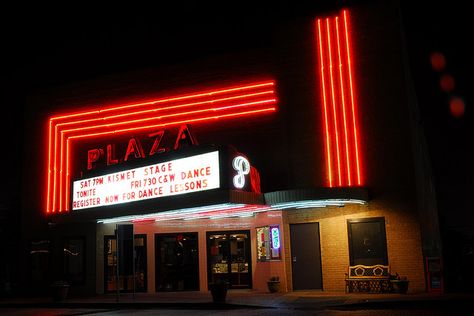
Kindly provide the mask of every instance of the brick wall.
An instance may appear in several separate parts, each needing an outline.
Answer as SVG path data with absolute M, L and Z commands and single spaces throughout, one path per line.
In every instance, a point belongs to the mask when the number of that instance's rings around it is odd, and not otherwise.
M 345 285 L 344 279 L 349 263 L 349 252 L 347 220 L 372 217 L 384 217 L 385 221 L 389 265 L 392 274 L 396 272 L 407 277 L 410 281 L 409 292 L 425 292 L 425 282 L 420 230 L 415 211 L 405 208 L 402 204 L 380 200 L 375 200 L 366 205 L 321 208 L 302 210 L 288 210 L 284 212 L 284 239 L 290 242 L 284 243 L 286 256 L 285 260 L 287 283 L 287 290 L 292 292 L 291 257 L 291 245 L 289 224 L 318 222 L 320 229 L 321 255 L 323 291 L 345 291 Z

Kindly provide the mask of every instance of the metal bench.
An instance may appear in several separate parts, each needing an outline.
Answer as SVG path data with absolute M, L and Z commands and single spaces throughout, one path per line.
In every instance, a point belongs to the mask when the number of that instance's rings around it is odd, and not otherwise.
M 346 292 L 355 292 L 378 293 L 390 293 L 392 289 L 390 278 L 391 277 L 390 273 L 389 266 L 385 265 L 375 265 L 371 266 L 359 265 L 349 266 L 348 273 L 346 273 Z

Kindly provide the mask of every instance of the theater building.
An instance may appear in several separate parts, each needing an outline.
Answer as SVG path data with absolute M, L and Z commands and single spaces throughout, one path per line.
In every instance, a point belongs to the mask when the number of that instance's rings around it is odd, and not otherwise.
M 38 162 L 25 160 L 25 194 L 36 198 L 26 199 L 23 207 L 32 220 L 24 223 L 27 272 L 25 279 L 35 289 L 59 277 L 71 283 L 71 293 L 85 294 L 125 292 L 196 291 L 207 292 L 210 283 L 222 280 L 230 282 L 230 288 L 266 291 L 269 277 L 279 276 L 283 292 L 301 290 L 345 291 L 345 274 L 350 265 L 388 264 L 392 273 L 406 276 L 410 281 L 409 292 L 427 291 L 426 258 L 439 255 L 437 228 L 427 205 L 429 176 L 419 169 L 424 156 L 420 134 L 416 127 L 414 104 L 399 28 L 399 17 L 391 5 L 366 4 L 357 7 L 318 12 L 314 16 L 286 21 L 285 27 L 274 27 L 265 45 L 147 69 L 88 80 L 38 93 L 30 100 L 31 108 L 44 110 L 29 111 L 25 118 L 30 127 L 25 149 L 39 154 Z M 117 241 L 117 232 L 132 233 L 132 238 Z M 135 251 L 122 251 L 117 261 L 117 247 L 131 247 Z

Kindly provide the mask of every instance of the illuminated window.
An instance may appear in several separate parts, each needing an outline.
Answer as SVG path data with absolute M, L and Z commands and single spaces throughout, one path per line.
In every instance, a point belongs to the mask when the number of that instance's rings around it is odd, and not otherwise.
M 279 226 L 266 226 L 264 227 L 260 227 L 256 229 L 257 233 L 257 261 L 281 260 L 281 242 L 280 231 Z

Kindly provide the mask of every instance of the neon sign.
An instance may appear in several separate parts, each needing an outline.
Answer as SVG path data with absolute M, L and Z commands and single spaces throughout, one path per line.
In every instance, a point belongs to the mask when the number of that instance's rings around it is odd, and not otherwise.
M 163 128 L 192 123 L 207 123 L 224 120 L 244 117 L 265 115 L 276 111 L 276 104 L 275 81 L 267 80 L 218 88 L 182 95 L 177 95 L 141 102 L 103 107 L 99 108 L 95 107 L 85 111 L 52 116 L 48 123 L 48 141 L 45 189 L 45 204 L 46 213 L 68 211 L 70 206 L 72 151 L 76 143 L 81 141 L 129 133 L 143 133 Z M 106 148 L 110 164 L 115 163 L 112 145 Z M 92 154 L 91 159 L 100 158 L 100 151 Z
M 235 188 L 242 189 L 245 185 L 245 176 L 249 174 L 251 170 L 250 164 L 249 162 L 245 157 L 241 156 L 238 156 L 233 159 L 232 164 L 233 167 L 236 172 L 237 170 L 237 176 L 236 174 L 233 178 L 233 183 L 235 187 Z
M 76 210 L 140 201 L 149 199 L 215 189 L 220 187 L 219 164 L 219 155 L 217 151 L 207 153 L 150 165 L 95 177 L 74 181 L 73 186 L 72 209 Z
M 272 248 L 275 249 L 279 249 L 280 247 L 280 237 L 279 228 L 277 227 L 273 227 L 271 228 L 271 232 Z
M 317 19 L 315 28 L 317 41 L 318 53 L 321 101 L 323 110 L 324 123 L 325 147 L 328 181 L 329 187 L 353 186 L 363 185 L 360 147 L 359 142 L 359 136 L 356 99 L 355 94 L 355 83 L 353 72 L 350 38 L 348 23 L 348 12 L 343 10 L 342 15 L 331 18 Z
M 105 154 L 103 148 L 96 148 L 88 150 L 87 157 L 87 171 L 95 168 L 97 162 L 106 156 L 106 165 L 109 166 L 117 164 L 120 162 L 127 162 L 131 157 L 138 159 L 168 151 L 170 149 L 162 146 L 162 139 L 166 131 L 162 130 L 160 131 L 151 133 L 147 136 L 153 140 L 153 142 L 149 148 L 144 149 L 141 140 L 135 137 L 130 138 L 123 159 L 118 159 L 116 156 L 115 144 L 108 144 L 106 147 L 106 152 Z M 187 125 L 182 125 L 180 128 L 175 141 L 173 149 L 175 150 L 179 149 L 181 144 L 185 142 L 189 145 L 197 145 L 197 142 L 191 133 Z

